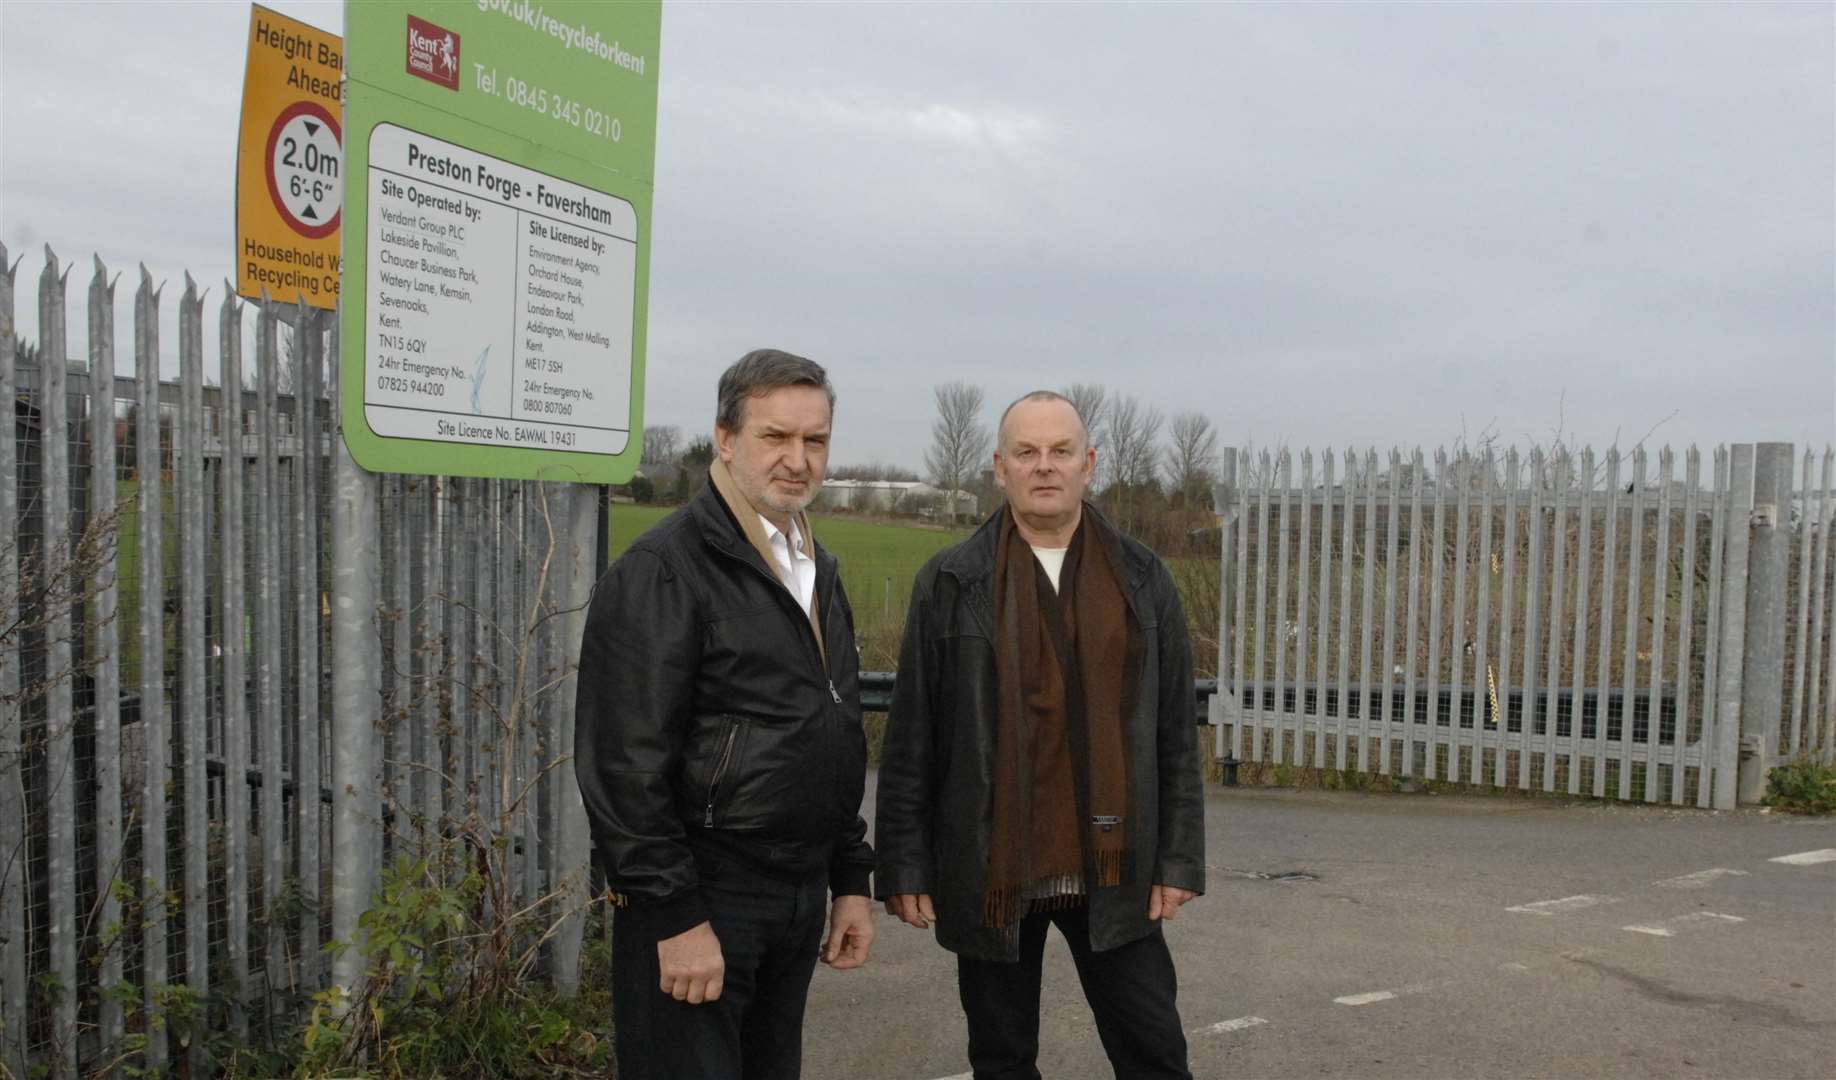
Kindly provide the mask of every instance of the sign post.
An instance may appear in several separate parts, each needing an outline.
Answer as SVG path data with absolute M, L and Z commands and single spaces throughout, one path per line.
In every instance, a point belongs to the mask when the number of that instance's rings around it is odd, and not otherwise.
M 645 324 L 655 140 L 660 3 L 465 4 L 372 0 L 348 4 L 349 98 L 346 107 L 345 259 L 351 284 L 342 314 L 344 433 L 355 461 L 368 470 L 611 483 L 629 480 L 641 454 Z

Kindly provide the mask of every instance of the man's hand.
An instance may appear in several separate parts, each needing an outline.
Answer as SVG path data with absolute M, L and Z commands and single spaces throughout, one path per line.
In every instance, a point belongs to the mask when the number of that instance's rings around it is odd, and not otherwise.
M 1148 917 L 1151 921 L 1162 920 L 1171 920 L 1177 917 L 1178 909 L 1196 896 L 1195 892 L 1177 887 L 1154 884 L 1151 889 Z
M 822 950 L 822 961 L 836 970 L 846 970 L 860 967 L 867 961 L 874 934 L 872 904 L 868 897 L 855 895 L 836 896 L 832 904 L 829 933 Z
M 661 976 L 660 987 L 663 993 L 690 1004 L 700 1004 L 717 1000 L 723 989 L 724 960 L 718 939 L 709 922 L 704 922 L 674 937 L 659 941 L 657 946 Z
M 884 901 L 887 913 L 918 929 L 927 929 L 936 919 L 932 898 L 929 894 L 897 894 Z

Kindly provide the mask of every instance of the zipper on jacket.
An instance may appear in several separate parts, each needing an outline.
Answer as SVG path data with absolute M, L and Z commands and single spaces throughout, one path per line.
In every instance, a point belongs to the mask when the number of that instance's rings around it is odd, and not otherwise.
M 726 739 L 710 780 L 704 819 L 704 827 L 712 828 L 714 824 L 715 805 L 720 784 L 730 763 L 740 726 L 739 722 L 735 720 L 729 728 Z
M 829 719 L 829 737 L 832 748 L 840 737 L 841 721 L 839 709 L 844 702 L 829 673 L 822 644 L 817 638 L 815 627 L 811 626 L 806 613 L 800 612 L 803 617 L 797 620 L 807 632 L 801 635 L 806 643 L 810 657 L 828 687 L 835 710 L 831 711 Z M 716 544 L 716 550 L 790 595 L 780 580 L 740 555 Z M 826 633 L 835 604 L 833 593 L 839 587 L 840 575 L 836 574 L 826 595 L 819 588 L 818 596 L 824 597 L 829 609 L 821 623 Z M 830 753 L 832 771 L 831 782 L 836 790 L 840 789 L 840 755 Z M 704 827 L 712 827 L 714 795 L 712 787 L 704 820 Z

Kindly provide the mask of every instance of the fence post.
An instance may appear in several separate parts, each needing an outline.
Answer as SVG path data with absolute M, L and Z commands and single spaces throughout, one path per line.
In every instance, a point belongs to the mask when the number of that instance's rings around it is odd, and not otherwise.
M 1745 646 L 1749 564 L 1750 519 L 1754 506 L 1754 444 L 1735 444 L 1729 448 L 1726 560 L 1722 580 L 1722 615 L 1717 686 L 1713 689 L 1717 703 L 1716 745 L 1714 749 L 1713 805 L 1717 809 L 1732 809 L 1737 805 L 1738 787 L 1739 735 L 1743 710 L 1743 658 Z
M 165 454 L 161 442 L 159 296 L 143 263 L 134 303 L 136 395 L 135 468 L 137 476 L 135 523 L 139 539 L 137 571 L 140 599 L 136 640 L 140 656 L 139 711 L 145 757 L 141 796 L 142 865 L 139 882 L 127 882 L 138 891 L 143 907 L 143 1001 L 150 1017 L 166 992 L 170 978 L 168 932 L 173 912 L 168 897 L 181 887 L 169 878 L 168 787 L 175 779 L 171 754 L 174 717 L 169 714 L 167 642 L 164 620 L 166 592 L 166 482 L 161 472 Z M 162 1074 L 168 1065 L 167 1026 L 148 1024 L 144 1062 L 148 1072 Z M 0 507 L 0 520 L 10 520 L 4 508 Z
M 376 841 L 380 818 L 381 741 L 377 724 L 382 680 L 376 621 L 380 570 L 376 549 L 379 534 L 378 477 L 355 464 L 344 438 L 339 316 L 334 318 L 330 392 L 333 425 L 332 558 L 332 630 L 333 686 L 331 785 L 333 794 L 332 939 L 355 944 L 360 916 L 367 907 L 377 883 L 381 850 Z M 331 982 L 348 995 L 357 990 L 366 962 L 360 950 L 348 949 L 334 955 Z
M 1219 690 L 1208 707 L 1208 716 L 1216 726 L 1214 756 L 1221 761 L 1226 757 L 1225 725 L 1241 726 L 1241 696 L 1240 673 L 1231 666 L 1232 651 L 1231 638 L 1237 629 L 1232 618 L 1234 598 L 1232 567 L 1239 554 L 1235 549 L 1234 515 L 1241 512 L 1237 483 L 1239 451 L 1235 446 L 1221 449 L 1219 480 L 1213 487 L 1214 511 L 1220 526 L 1220 595 L 1217 669 Z
M 1741 665 L 1740 748 L 1738 798 L 1741 803 L 1757 803 L 1767 791 L 1767 772 L 1777 761 L 1784 694 L 1789 529 L 1786 520 L 1792 491 L 1793 443 L 1761 443 L 1755 446 L 1745 616 L 1745 647 Z M 1744 524 L 1738 507 L 1731 525 L 1738 531 Z
M 48 908 L 46 933 L 48 986 L 52 1047 L 45 1060 L 53 1076 L 73 1077 L 78 1074 L 79 915 L 76 897 L 76 713 L 73 690 L 75 657 L 72 643 L 82 640 L 70 609 L 58 602 L 46 622 L 46 670 L 45 792 Z M 58 261 L 48 245 L 39 284 L 41 363 L 39 401 L 43 464 L 40 499 L 44 523 L 40 574 L 67 564 L 71 557 L 71 479 L 66 304 L 68 265 L 60 273 Z
M 26 831 L 22 760 L 23 740 L 23 709 L 13 706 L 0 716 L 0 1067 L 22 1076 L 26 1073 L 25 1043 L 26 1005 L 26 937 L 24 847 Z M 18 503 L 16 460 L 18 430 L 16 385 L 15 296 L 17 266 L 5 245 L 0 242 L 0 404 L 5 408 L 5 428 L 0 431 L 0 521 L 7 522 L 11 539 L 0 543 L 0 625 L 12 625 L 18 621 Z M 16 699 L 21 687 L 20 642 L 0 639 L 0 702 Z
M 186 988 L 204 1000 L 211 992 L 209 913 L 210 875 L 209 857 L 210 813 L 207 773 L 210 727 L 207 654 L 214 640 L 206 636 L 206 619 L 209 517 L 206 501 L 208 478 L 205 459 L 205 432 L 208 416 L 204 399 L 202 327 L 204 298 L 188 273 L 179 305 L 180 409 L 174 436 L 176 447 L 176 500 L 179 516 L 177 535 L 180 601 L 178 690 L 173 720 L 181 732 L 183 771 L 183 898 Z M 195 1076 L 208 1071 L 207 1038 L 192 1037 L 187 1042 L 186 1061 Z
M 227 281 L 219 311 L 221 456 L 218 498 L 220 588 L 218 598 L 222 678 L 221 751 L 225 767 L 223 810 L 226 825 L 223 835 L 226 905 L 229 1032 L 241 1043 L 248 1033 L 247 997 L 250 981 L 249 944 L 249 840 L 246 830 L 251 819 L 251 800 L 247 778 L 251 729 L 247 669 L 248 628 L 253 612 L 247 591 L 246 460 L 244 436 L 245 406 L 241 333 L 243 304 Z
M 592 485 L 553 485 L 565 501 L 565 535 L 558 538 L 560 573 L 557 635 L 561 653 L 561 681 L 555 710 L 554 741 L 548 745 L 544 765 L 573 757 L 579 651 L 598 565 L 595 547 L 600 505 L 598 493 Z M 555 840 L 549 888 L 567 891 L 562 907 L 568 916 L 555 942 L 553 978 L 557 992 L 570 997 L 578 992 L 585 917 L 591 898 L 590 842 L 585 810 L 571 764 L 551 770 L 551 802 Z
M 294 760 L 297 872 L 304 916 L 300 921 L 298 977 L 301 988 L 310 994 L 321 988 L 320 915 L 323 909 L 320 869 L 323 812 L 320 800 L 321 782 L 321 541 L 320 494 L 323 482 L 322 453 L 324 449 L 318 413 L 324 385 L 324 336 L 328 319 L 314 309 L 301 314 L 297 330 L 296 428 L 299 450 L 295 465 L 294 523 L 298 555 L 293 572 L 297 601 L 297 648 L 298 716 Z
M 113 555 L 93 573 L 93 638 L 96 651 L 92 703 L 95 746 L 96 918 L 105 935 L 120 935 L 112 944 L 101 946 L 97 977 L 104 988 L 122 983 L 124 947 L 120 898 L 114 887 L 123 865 L 121 686 L 120 628 L 118 622 L 119 584 Z M 95 269 L 88 296 L 90 423 L 90 527 L 105 526 L 119 543 L 118 485 L 116 476 L 114 286 L 100 257 L 93 256 Z M 105 1046 L 118 1044 L 125 1026 L 121 1001 L 105 995 L 99 1006 L 98 1035 Z

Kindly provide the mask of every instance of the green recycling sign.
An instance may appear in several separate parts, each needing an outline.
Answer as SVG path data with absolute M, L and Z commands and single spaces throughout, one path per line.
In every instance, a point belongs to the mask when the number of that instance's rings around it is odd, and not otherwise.
M 344 282 L 340 387 L 345 438 L 355 461 L 370 471 L 618 483 L 633 475 L 641 449 L 645 332 L 656 131 L 661 2 L 353 0 L 346 5 L 348 95 L 345 107 Z

